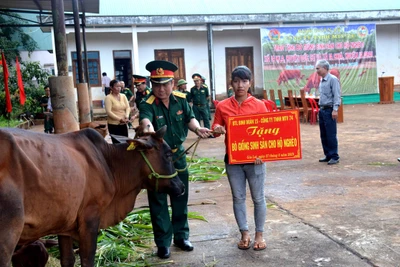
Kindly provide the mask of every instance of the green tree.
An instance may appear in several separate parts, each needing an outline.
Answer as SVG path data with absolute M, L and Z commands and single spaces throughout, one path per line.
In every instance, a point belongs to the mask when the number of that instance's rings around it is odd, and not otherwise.
M 13 25 L 21 24 L 25 23 L 23 19 L 17 13 L 9 12 L 0 12 L 0 47 L 3 51 L 7 60 L 8 64 L 10 64 L 15 61 L 16 57 L 20 55 L 20 50 L 24 51 L 33 52 L 37 48 L 37 44 L 29 35 L 25 33 L 22 27 L 12 26 Z M 12 25 L 10 26 L 2 26 L 4 25 Z

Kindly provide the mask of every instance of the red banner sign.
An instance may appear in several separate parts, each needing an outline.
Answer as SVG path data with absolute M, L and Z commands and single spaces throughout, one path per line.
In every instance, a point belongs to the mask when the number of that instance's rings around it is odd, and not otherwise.
M 300 137 L 299 114 L 298 110 L 290 110 L 288 111 L 273 112 L 254 115 L 245 115 L 229 117 L 227 131 L 229 160 L 230 164 L 234 164 L 253 163 L 257 157 L 265 161 L 290 160 L 297 159 L 301 159 L 301 146 Z

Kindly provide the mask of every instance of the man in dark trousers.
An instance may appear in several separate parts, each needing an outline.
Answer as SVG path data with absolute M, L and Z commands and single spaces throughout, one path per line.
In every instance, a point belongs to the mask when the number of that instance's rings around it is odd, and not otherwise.
M 319 162 L 327 162 L 329 166 L 339 163 L 337 132 L 337 126 L 338 110 L 341 103 L 341 92 L 339 79 L 329 73 L 330 66 L 328 61 L 324 60 L 319 60 L 316 64 L 316 68 L 317 74 L 321 77 L 321 81 L 319 87 L 320 96 L 319 103 L 320 108 L 319 113 L 319 121 L 321 141 L 325 157 L 320 159 Z
M 52 114 L 52 109 L 50 95 L 50 90 L 49 86 L 45 86 L 44 88 L 45 92 L 45 95 L 42 96 L 40 102 L 40 104 L 42 108 L 43 113 L 45 117 L 44 124 L 44 132 L 47 133 L 53 133 L 54 127 L 54 122 Z
M 208 87 L 204 86 L 202 82 L 202 77 L 199 73 L 195 73 L 191 76 L 195 84 L 190 90 L 191 100 L 193 104 L 193 110 L 196 118 L 199 122 L 203 119 L 203 124 L 205 128 L 210 128 L 210 123 L 207 104 L 209 100 L 210 97 Z
M 157 256 L 164 259 L 170 257 L 170 247 L 173 235 L 174 244 L 181 249 L 185 251 L 192 251 L 193 247 L 189 239 L 188 210 L 187 206 L 188 198 L 188 173 L 186 159 L 186 155 L 181 156 L 184 151 L 183 143 L 186 139 L 185 126 L 186 126 L 200 137 L 205 138 L 209 136 L 209 129 L 200 127 L 199 123 L 195 118 L 191 107 L 186 100 L 186 95 L 178 91 L 173 91 L 174 85 L 174 73 L 178 67 L 171 62 L 158 60 L 147 63 L 146 68 L 151 74 L 152 91 L 148 97 L 140 103 L 139 108 L 140 114 L 139 118 L 141 131 L 146 132 L 154 132 L 166 125 L 167 129 L 164 139 L 171 148 L 173 153 L 172 160 L 180 178 L 185 185 L 186 189 L 184 195 L 177 197 L 170 197 L 172 216 L 170 220 L 168 208 L 167 194 L 148 191 L 148 198 L 155 242 L 158 248 Z M 140 135 L 140 129 L 137 134 Z

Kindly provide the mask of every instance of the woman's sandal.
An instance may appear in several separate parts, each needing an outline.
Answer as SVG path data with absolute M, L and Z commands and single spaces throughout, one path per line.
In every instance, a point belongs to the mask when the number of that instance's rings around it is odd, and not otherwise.
M 266 244 L 265 240 L 263 240 L 260 242 L 255 241 L 253 247 L 254 250 L 257 251 L 263 250 L 266 249 Z
M 248 239 L 244 240 L 240 240 L 238 244 L 237 243 L 238 248 L 242 250 L 246 250 L 250 248 L 251 240 L 249 237 Z

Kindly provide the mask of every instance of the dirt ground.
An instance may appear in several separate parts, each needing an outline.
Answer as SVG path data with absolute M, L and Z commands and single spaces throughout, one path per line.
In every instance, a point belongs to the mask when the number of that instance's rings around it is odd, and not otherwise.
M 344 122 L 338 125 L 340 164 L 331 166 L 317 161 L 323 155 L 319 137 L 319 129 L 317 125 L 301 123 L 302 160 L 271 162 L 267 163 L 267 175 L 265 184 L 268 212 L 265 227 L 265 238 L 268 246 L 265 251 L 243 250 L 237 249 L 236 244 L 240 235 L 233 215 L 230 188 L 226 177 L 222 177 L 219 181 L 211 183 L 198 182 L 190 184 L 190 211 L 196 211 L 206 217 L 208 222 L 190 220 L 191 240 L 195 248 L 193 252 L 183 252 L 172 245 L 170 261 L 152 259 L 163 266 L 356 266 L 400 266 L 400 163 L 396 161 L 400 154 L 400 103 L 387 105 L 371 104 L 344 106 Z M 224 151 L 223 138 L 201 140 L 196 153 L 199 157 L 213 157 L 223 159 Z M 248 193 L 248 218 L 251 231 L 254 231 L 253 208 L 250 196 Z M 186 143 L 190 145 L 196 139 L 195 135 L 190 135 Z
M 199 212 L 209 221 L 190 220 L 190 239 L 195 247 L 193 252 L 184 252 L 171 245 L 171 259 L 161 260 L 155 256 L 148 260 L 160 266 L 345 266 L 365 266 L 400 267 L 400 163 L 396 161 L 400 154 L 400 103 L 386 105 L 370 104 L 344 106 L 344 123 L 338 124 L 338 132 L 340 163 L 332 166 L 317 161 L 323 156 L 319 136 L 319 129 L 317 125 L 301 123 L 302 160 L 271 162 L 267 163 L 267 174 L 265 187 L 268 210 L 265 226 L 265 238 L 268 246 L 265 251 L 239 250 L 236 245 L 240 236 L 233 214 L 230 189 L 226 176 L 215 182 L 194 182 L 190 184 L 189 211 Z M 223 138 L 201 140 L 195 155 L 201 157 L 215 157 L 223 160 L 224 150 Z M 248 193 L 248 218 L 251 231 L 254 232 L 253 207 Z M 146 205 L 147 199 L 144 195 L 140 195 L 136 206 Z M 195 141 L 196 137 L 191 133 L 186 142 L 187 146 Z

